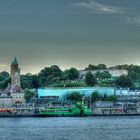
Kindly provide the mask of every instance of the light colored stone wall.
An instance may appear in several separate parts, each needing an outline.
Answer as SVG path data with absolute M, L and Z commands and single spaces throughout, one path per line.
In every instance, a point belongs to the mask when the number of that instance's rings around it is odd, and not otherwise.
M 13 102 L 14 105 L 17 101 L 18 102 L 24 103 L 25 102 L 24 93 L 11 93 L 12 98 Z
M 126 70 L 110 70 L 106 69 L 108 70 L 95 70 L 89 71 L 93 74 L 94 74 L 98 72 L 102 72 L 107 71 L 113 76 L 111 77 L 118 77 L 122 75 L 128 75 L 128 71 Z M 78 72 L 80 72 L 80 77 L 83 77 L 84 78 L 87 72 L 90 72 L 86 70 L 82 70 Z

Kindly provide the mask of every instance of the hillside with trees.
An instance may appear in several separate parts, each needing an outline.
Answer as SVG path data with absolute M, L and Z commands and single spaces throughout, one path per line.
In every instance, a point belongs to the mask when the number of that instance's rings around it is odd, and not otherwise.
M 38 74 L 32 74 L 28 73 L 23 75 L 21 75 L 21 85 L 23 89 L 33 89 L 49 87 L 84 87 L 91 86 L 89 87 L 95 86 L 108 87 L 127 88 L 140 90 L 140 66 L 136 65 L 120 65 L 112 67 L 108 67 L 104 64 L 94 65 L 89 64 L 87 68 L 84 69 L 88 71 L 84 78 L 85 79 L 80 79 L 80 73 L 77 69 L 72 67 L 72 68 L 63 71 L 56 65 L 54 65 L 50 67 L 46 67 L 41 70 Z M 0 73 L 0 88 L 1 90 L 6 88 L 10 82 L 10 77 L 8 72 L 4 71 Z M 108 69 L 126 70 L 128 71 L 128 75 L 122 75 L 119 77 L 112 77 L 112 75 L 107 71 L 106 70 Z M 93 70 L 104 70 L 102 71 L 98 71 L 94 74 L 93 75 L 90 71 Z

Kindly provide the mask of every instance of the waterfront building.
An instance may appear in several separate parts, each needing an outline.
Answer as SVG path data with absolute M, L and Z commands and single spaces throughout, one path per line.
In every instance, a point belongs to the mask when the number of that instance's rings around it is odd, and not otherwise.
M 0 106 L 11 106 L 15 104 L 20 103 L 20 104 L 25 102 L 24 97 L 24 92 L 21 87 L 20 80 L 20 70 L 18 62 L 16 58 L 15 58 L 11 65 L 11 70 L 10 74 L 11 80 L 11 84 L 9 85 L 8 86 L 5 90 L 1 90 L 0 93 Z
M 86 96 L 90 96 L 93 92 L 97 92 L 102 95 L 106 94 L 107 95 L 114 95 L 115 93 L 115 92 L 114 88 L 110 87 L 81 87 L 79 88 L 54 88 L 38 89 L 37 91 L 39 100 L 40 99 L 55 99 L 62 100 L 60 101 L 66 100 L 66 96 L 71 93 L 74 92 L 78 92 L 83 95 Z
M 50 102 L 59 102 L 57 101 L 63 102 L 67 101 L 67 96 L 73 92 L 78 92 L 83 95 L 86 96 L 90 96 L 93 92 L 97 92 L 102 95 L 106 94 L 107 95 L 114 95 L 115 93 L 115 89 L 112 87 L 78 87 L 76 88 L 52 88 L 38 89 L 34 92 L 36 92 L 36 97 L 33 98 L 29 101 L 32 103 L 33 103 L 38 106 L 42 104 L 46 104 Z
M 101 95 L 105 95 L 105 94 L 109 96 L 111 95 L 115 95 L 119 97 L 117 98 L 120 100 L 124 99 L 123 100 L 130 97 L 132 100 L 133 97 L 136 98 L 140 95 L 140 91 L 132 91 L 128 89 L 117 89 L 113 87 L 77 87 L 75 88 L 53 88 L 37 89 L 36 92 L 36 97 L 32 99 L 31 103 L 32 102 L 36 102 L 38 104 L 45 104 L 51 101 L 66 101 L 66 99 L 67 95 L 73 92 L 78 92 L 83 95 L 85 96 L 89 96 L 90 98 L 90 95 L 94 92 L 96 92 L 100 94 Z M 130 96 L 131 94 L 131 97 Z

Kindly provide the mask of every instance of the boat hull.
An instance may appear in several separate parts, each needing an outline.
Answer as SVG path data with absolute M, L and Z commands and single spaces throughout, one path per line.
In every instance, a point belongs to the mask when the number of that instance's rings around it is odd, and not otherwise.
M 90 109 L 86 108 L 87 109 L 73 108 L 57 108 L 53 109 L 46 109 L 42 111 L 40 111 L 36 114 L 39 116 L 44 117 L 72 117 L 87 116 L 91 116 L 92 115 L 92 111 Z

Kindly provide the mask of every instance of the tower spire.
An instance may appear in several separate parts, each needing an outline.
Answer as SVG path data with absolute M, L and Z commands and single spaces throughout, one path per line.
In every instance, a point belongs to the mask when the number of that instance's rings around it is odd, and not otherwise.
M 18 62 L 16 56 L 12 64 L 17 65 L 18 65 Z

